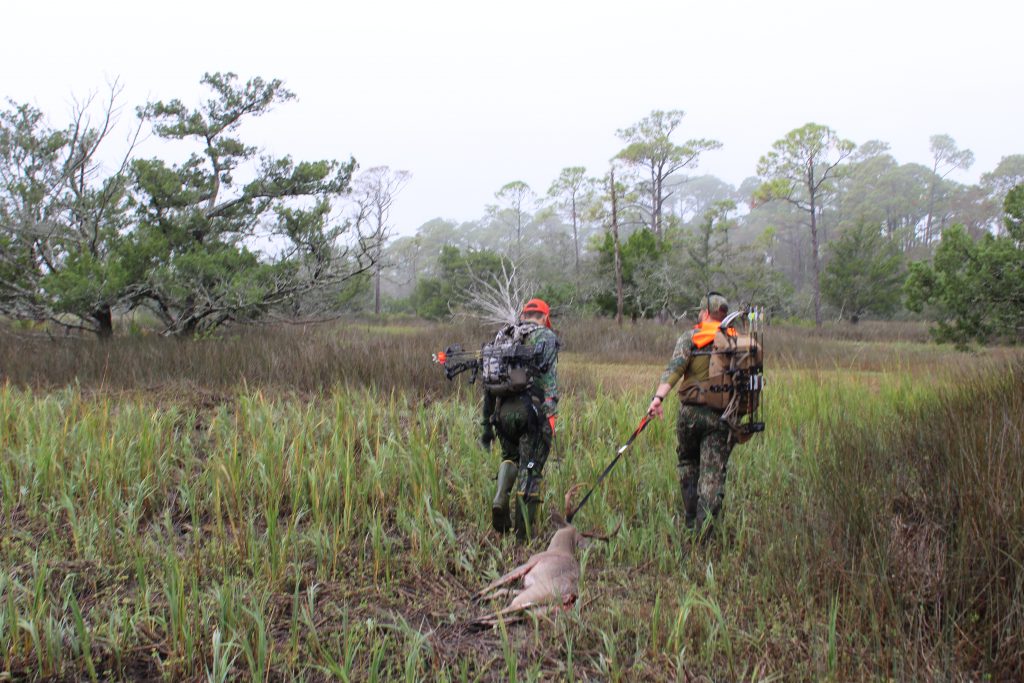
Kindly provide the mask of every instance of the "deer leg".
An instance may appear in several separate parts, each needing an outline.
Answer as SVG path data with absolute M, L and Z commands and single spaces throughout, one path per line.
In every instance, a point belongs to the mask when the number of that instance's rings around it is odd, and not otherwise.
M 570 609 L 576 602 L 577 596 L 573 594 L 564 597 L 560 603 L 542 604 L 536 604 L 522 611 L 526 613 L 539 617 L 547 617 L 556 613 Z
M 556 603 L 574 602 L 576 597 L 575 592 L 570 592 L 563 594 L 552 590 L 552 586 L 538 585 L 534 585 L 518 594 L 511 602 L 507 610 L 524 609 L 531 608 L 535 606 Z
M 538 561 L 532 558 L 527 563 L 519 566 L 494 581 L 474 595 L 473 600 L 478 601 L 484 598 L 488 593 L 497 588 L 520 579 L 530 572 Z
M 470 626 L 477 630 L 485 628 L 494 628 L 501 622 L 508 626 L 521 622 L 525 617 L 525 613 L 522 609 L 504 616 L 498 616 L 493 614 L 478 618 L 470 622 Z
M 475 626 L 492 628 L 503 622 L 507 625 L 515 624 L 524 620 L 527 615 L 533 615 L 539 617 L 547 617 L 558 612 L 571 608 L 575 604 L 577 597 L 574 593 L 562 598 L 561 603 L 548 604 L 540 603 L 533 603 L 529 605 L 515 607 L 511 606 L 498 611 L 493 614 L 479 618 L 470 623 Z
M 516 596 L 521 591 L 511 588 L 497 588 L 485 596 L 486 599 L 493 600 L 509 596 Z

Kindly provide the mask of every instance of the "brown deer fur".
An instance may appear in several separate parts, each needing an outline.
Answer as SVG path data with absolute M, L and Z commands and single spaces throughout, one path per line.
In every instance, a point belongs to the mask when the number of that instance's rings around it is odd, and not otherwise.
M 512 592 L 515 596 L 507 607 L 477 621 L 481 625 L 494 625 L 503 616 L 544 608 L 540 612 L 573 605 L 577 597 L 580 568 L 575 555 L 577 548 L 586 546 L 591 538 L 607 540 L 618 531 L 619 526 L 611 533 L 603 536 L 592 533 L 581 532 L 558 516 L 553 514 L 553 518 L 559 526 L 545 551 L 532 555 L 526 562 L 492 582 L 474 596 L 474 600 L 498 597 Z M 565 517 L 568 517 L 571 506 L 571 498 L 580 485 L 570 489 L 565 498 Z M 501 588 L 520 579 L 523 581 L 523 589 L 516 591 Z

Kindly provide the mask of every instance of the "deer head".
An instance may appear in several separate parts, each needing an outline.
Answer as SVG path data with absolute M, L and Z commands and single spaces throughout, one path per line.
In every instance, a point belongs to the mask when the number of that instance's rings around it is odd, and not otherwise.
M 608 541 L 621 529 L 621 520 L 612 532 L 603 535 L 593 531 L 586 532 L 580 531 L 571 523 L 567 521 L 572 512 L 572 500 L 577 491 L 582 488 L 584 484 L 575 484 L 566 492 L 564 510 L 563 514 L 553 513 L 550 518 L 557 529 L 548 549 L 555 549 L 557 540 L 557 547 L 562 548 L 571 552 L 578 548 L 586 548 L 594 540 Z

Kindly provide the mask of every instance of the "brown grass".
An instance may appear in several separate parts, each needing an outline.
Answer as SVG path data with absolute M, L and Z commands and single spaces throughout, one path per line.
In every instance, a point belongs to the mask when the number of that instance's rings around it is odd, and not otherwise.
M 431 354 L 455 342 L 474 350 L 494 333 L 480 326 L 407 322 L 397 325 L 350 321 L 304 326 L 265 326 L 230 330 L 213 339 L 181 340 L 150 336 L 125 336 L 102 342 L 85 336 L 57 337 L 11 332 L 0 333 L 0 378 L 19 386 L 50 388 L 72 385 L 111 390 L 161 391 L 170 394 L 201 390 L 225 391 L 244 386 L 305 393 L 320 391 L 337 384 L 374 387 L 384 392 L 402 389 L 433 395 L 451 388 L 431 361 Z M 800 327 L 775 326 L 766 333 L 767 359 L 773 368 L 896 370 L 937 363 L 939 346 L 916 343 L 922 328 L 902 323 L 862 323 L 857 326 L 827 326 L 822 330 Z M 609 319 L 575 320 L 557 328 L 566 360 L 564 378 L 568 386 L 598 387 L 593 372 L 581 369 L 602 365 L 613 386 L 635 371 L 614 366 L 646 365 L 655 377 L 671 355 L 677 339 L 688 327 L 644 321 L 617 326 Z

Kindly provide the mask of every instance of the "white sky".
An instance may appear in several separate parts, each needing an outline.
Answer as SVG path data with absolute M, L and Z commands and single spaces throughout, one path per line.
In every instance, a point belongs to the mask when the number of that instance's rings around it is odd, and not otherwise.
M 411 171 L 413 178 L 396 203 L 392 216 L 400 232 L 407 234 L 432 217 L 474 220 L 504 183 L 521 179 L 542 195 L 563 166 L 582 165 L 598 176 L 621 145 L 614 132 L 661 108 L 687 111 L 678 139 L 709 136 L 725 146 L 705 156 L 699 169 L 736 184 L 754 172 L 757 159 L 788 131 L 810 121 L 828 125 L 855 142 L 884 139 L 900 162 L 929 163 L 928 136 L 944 132 L 976 154 L 975 166 L 951 177 L 971 183 L 1006 155 L 1024 152 L 1024 54 L 1020 50 L 1024 4 L 1015 0 L 932 1 L 726 0 L 535 1 L 364 0 L 315 3 L 299 0 L 281 2 L 40 0 L 8 3 L 1 8 L 0 95 L 41 107 L 55 125 L 63 123 L 72 101 L 118 77 L 126 88 L 122 102 L 132 108 L 148 99 L 179 99 L 194 105 L 207 95 L 198 82 L 205 71 L 234 71 L 241 77 L 281 78 L 299 97 L 242 131 L 248 142 L 302 159 L 355 157 L 364 169 L 378 164 Z

